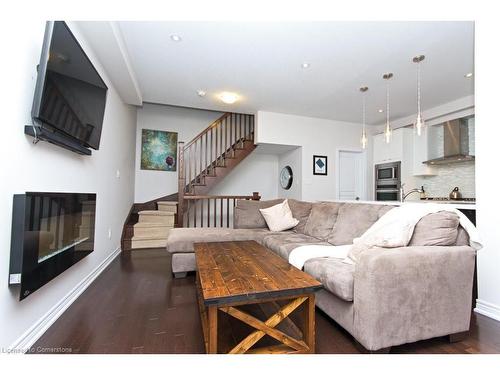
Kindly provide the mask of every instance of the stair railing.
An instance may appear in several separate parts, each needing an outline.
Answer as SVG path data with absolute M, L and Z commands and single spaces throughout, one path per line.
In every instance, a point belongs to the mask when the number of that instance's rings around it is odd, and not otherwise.
M 186 205 L 186 209 L 184 213 L 184 227 L 224 227 L 229 228 L 233 226 L 234 209 L 236 205 L 237 200 L 260 200 L 260 196 L 258 192 L 254 192 L 253 195 L 188 195 L 184 197 Z
M 189 196 L 195 196 L 195 185 L 204 185 L 206 176 L 214 176 L 216 167 L 226 166 L 227 159 L 235 157 L 236 150 L 240 148 L 244 148 L 244 141 L 254 141 L 254 115 L 231 113 L 225 113 L 206 128 L 192 140 L 186 144 L 179 142 L 178 161 L 178 225 L 183 227 L 184 209 L 189 213 L 189 208 L 184 201 Z M 189 199 L 190 204 L 197 199 Z

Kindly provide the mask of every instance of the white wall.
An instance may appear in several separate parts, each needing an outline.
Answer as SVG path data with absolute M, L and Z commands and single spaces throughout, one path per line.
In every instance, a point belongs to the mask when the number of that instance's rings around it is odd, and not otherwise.
M 477 209 L 477 225 L 485 247 L 478 252 L 478 301 L 476 310 L 500 321 L 500 239 L 498 207 L 498 187 L 500 183 L 500 177 L 498 173 L 500 129 L 498 125 L 498 98 L 496 94 L 500 80 L 498 73 L 498 63 L 500 56 L 499 48 L 491 48 L 488 36 L 498 34 L 498 22 L 479 22 L 476 28 L 476 71 L 482 72 L 475 77 L 477 110 L 475 121 L 476 135 L 476 187 Z
M 135 202 L 143 202 L 178 192 L 178 172 L 140 170 L 141 140 L 142 129 L 151 129 L 178 132 L 178 141 L 188 142 L 224 113 L 188 108 L 150 104 L 146 104 L 138 110 L 137 117 L 135 188 Z M 218 194 L 250 195 L 254 191 L 258 191 L 264 199 L 277 197 L 277 185 L 276 185 L 278 162 L 277 156 L 253 152 L 234 169 L 225 179 L 212 189 L 211 194 Z
M 218 195 L 252 195 L 253 192 L 259 192 L 263 200 L 273 199 L 278 196 L 278 188 L 276 182 L 278 174 L 278 156 L 270 154 L 262 154 L 255 151 L 246 158 L 219 183 L 212 189 L 211 194 Z
M 74 25 L 70 26 L 109 87 L 100 150 L 94 151 L 92 156 L 81 156 L 45 142 L 33 146 L 32 138 L 24 135 L 24 125 L 30 124 L 30 115 L 36 76 L 36 66 L 39 62 L 45 22 L 38 22 L 18 20 L 15 38 L 10 38 L 2 47 L 12 58 L 2 59 L 9 67 L 2 67 L 2 71 L 9 73 L 3 76 L 2 86 L 9 88 L 7 97 L 3 98 L 2 139 L 0 166 L 1 179 L 0 244 L 2 251 L 0 257 L 0 279 L 2 283 L 0 290 L 0 347 L 9 347 L 26 332 L 119 247 L 122 227 L 126 216 L 133 202 L 135 129 L 136 109 L 123 104 L 106 75 Z M 27 191 L 88 192 L 97 193 L 95 248 L 94 252 L 21 302 L 17 301 L 19 289 L 7 287 L 9 264 L 13 194 Z M 108 240 L 108 229 L 113 233 Z M 120 171 L 120 178 L 116 177 L 116 171 Z
M 178 141 L 189 142 L 204 129 L 224 113 L 218 112 L 171 106 L 151 104 L 143 104 L 145 105 L 137 110 L 136 144 L 135 151 L 136 166 L 135 175 L 135 202 L 140 203 L 178 192 L 178 172 L 146 170 L 141 170 L 141 143 L 142 129 L 148 129 L 169 131 L 178 133 Z
M 329 200 L 336 199 L 336 179 L 337 175 L 336 164 L 336 154 L 339 149 L 354 150 L 362 151 L 360 145 L 361 125 L 352 123 L 269 112 L 259 111 L 257 115 L 256 125 L 257 129 L 256 136 L 256 143 L 267 143 L 300 146 L 302 150 L 301 163 L 301 173 L 302 177 L 301 186 L 302 200 Z M 313 155 L 326 155 L 328 159 L 328 176 L 313 175 Z M 367 148 L 367 163 L 371 166 L 371 151 Z M 371 177 L 371 168 L 367 168 L 367 182 Z M 370 188 L 369 190 L 367 199 L 371 199 Z
M 278 174 L 286 166 L 290 166 L 292 169 L 293 177 L 292 186 L 287 190 L 283 189 L 279 181 L 279 175 L 278 178 L 278 197 L 283 198 L 291 198 L 299 200 L 303 199 L 302 198 L 302 147 L 297 147 L 296 149 L 289 151 L 279 155 L 278 164 Z

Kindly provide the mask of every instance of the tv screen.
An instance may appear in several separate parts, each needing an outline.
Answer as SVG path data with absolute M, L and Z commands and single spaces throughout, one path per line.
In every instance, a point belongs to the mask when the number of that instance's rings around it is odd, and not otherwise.
M 39 67 L 32 114 L 34 120 L 40 122 L 42 127 L 76 140 L 84 146 L 95 149 L 99 148 L 100 139 L 106 102 L 107 87 L 65 22 L 61 21 L 51 21 L 47 23 L 41 59 Z

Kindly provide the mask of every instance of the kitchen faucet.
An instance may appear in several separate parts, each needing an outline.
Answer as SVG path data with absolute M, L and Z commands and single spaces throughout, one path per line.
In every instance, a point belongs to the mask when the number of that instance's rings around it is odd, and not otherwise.
M 403 183 L 400 188 L 400 201 L 402 202 L 406 201 L 405 200 L 410 194 L 415 193 L 423 193 L 423 189 L 414 188 L 405 194 L 404 187 L 405 184 Z

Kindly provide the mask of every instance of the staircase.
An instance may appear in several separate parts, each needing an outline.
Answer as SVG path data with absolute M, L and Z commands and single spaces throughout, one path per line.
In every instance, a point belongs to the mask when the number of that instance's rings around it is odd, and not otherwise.
M 229 226 L 229 212 L 234 206 L 236 199 L 260 199 L 258 192 L 248 196 L 209 196 L 209 191 L 223 179 L 243 160 L 257 147 L 254 143 L 254 116 L 245 114 L 225 113 L 188 143 L 179 142 L 178 159 L 178 174 L 179 178 L 178 193 L 173 194 L 144 203 L 134 204 L 126 221 L 122 235 L 122 250 L 128 250 L 155 247 L 164 247 L 170 228 L 197 225 L 196 217 L 199 213 L 202 227 L 204 214 L 208 226 L 217 224 Z M 208 203 L 208 211 L 204 213 L 196 212 L 198 206 L 204 207 L 204 202 Z M 213 211 L 210 210 L 210 201 L 213 201 Z M 189 219 L 193 214 L 194 209 L 194 221 Z M 225 221 L 222 212 L 226 212 Z M 218 213 L 219 218 L 215 219 Z M 231 199 L 233 204 L 229 204 Z
M 175 220 L 175 215 L 177 212 L 177 202 L 161 201 L 157 202 L 158 210 L 144 210 L 138 212 L 139 216 L 138 222 L 133 225 L 133 233 L 131 249 L 148 248 L 162 247 L 166 246 L 167 237 L 170 229 L 174 228 Z

